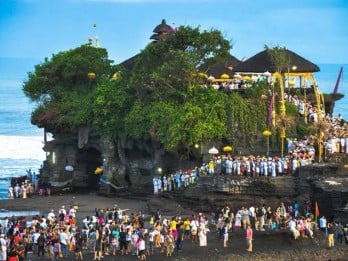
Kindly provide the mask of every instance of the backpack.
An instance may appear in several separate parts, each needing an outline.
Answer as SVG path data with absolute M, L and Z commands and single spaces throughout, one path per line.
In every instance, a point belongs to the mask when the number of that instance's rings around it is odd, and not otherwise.
M 256 212 L 257 217 L 260 217 L 264 215 L 263 210 L 262 208 L 258 208 L 257 213 Z
M 37 241 L 38 242 L 38 246 L 44 246 L 45 240 L 46 239 L 42 236 L 40 236 Z

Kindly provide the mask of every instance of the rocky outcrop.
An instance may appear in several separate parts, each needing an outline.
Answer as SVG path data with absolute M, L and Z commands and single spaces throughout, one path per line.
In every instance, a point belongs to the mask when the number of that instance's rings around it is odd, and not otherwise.
M 108 183 L 116 186 L 124 187 L 137 186 L 141 187 L 150 180 L 149 176 L 161 175 L 160 169 L 166 174 L 169 168 L 173 168 L 173 164 L 180 164 L 180 160 L 179 156 L 166 152 L 154 142 L 127 139 L 125 138 L 115 141 L 93 136 L 84 129 L 85 135 L 79 134 L 56 134 L 53 140 L 46 143 L 44 149 L 48 155 L 41 172 L 41 181 L 57 184 L 70 182 L 72 187 L 79 188 L 98 189 L 101 175 L 95 175 L 95 171 L 97 167 L 102 167 L 103 171 L 102 176 Z
M 242 206 L 260 206 L 264 204 L 272 206 L 276 206 L 283 202 L 287 204 L 292 204 L 295 200 L 302 204 L 306 201 L 312 203 L 312 209 L 314 212 L 314 203 L 317 202 L 320 210 L 320 214 L 329 217 L 333 216 L 337 218 L 348 222 L 348 175 L 340 169 L 338 164 L 329 164 L 325 163 L 302 167 L 295 175 L 276 177 L 257 177 L 251 178 L 227 176 L 210 176 L 202 177 L 193 186 L 183 190 L 176 191 L 164 197 L 171 197 L 177 200 L 180 204 L 198 211 L 208 212 L 218 207 L 222 207 L 227 204 L 234 209 L 238 209 Z
M 311 202 L 317 202 L 319 206 L 320 215 L 324 215 L 329 218 L 334 217 L 339 219 L 348 221 L 348 172 L 346 168 L 346 164 L 328 163 L 323 164 L 315 164 L 315 165 L 302 168 L 299 173 L 299 179 L 301 180 L 300 193 L 305 193 L 305 191 L 309 191 Z M 339 156 L 342 158 L 342 162 L 346 162 L 347 158 L 346 153 Z

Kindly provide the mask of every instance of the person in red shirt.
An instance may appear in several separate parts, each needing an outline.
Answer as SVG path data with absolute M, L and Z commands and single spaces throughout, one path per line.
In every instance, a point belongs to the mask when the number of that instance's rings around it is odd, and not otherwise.
M 20 240 L 21 240 L 20 236 L 20 232 L 18 231 L 17 230 L 13 238 L 13 242 L 15 245 L 19 244 Z

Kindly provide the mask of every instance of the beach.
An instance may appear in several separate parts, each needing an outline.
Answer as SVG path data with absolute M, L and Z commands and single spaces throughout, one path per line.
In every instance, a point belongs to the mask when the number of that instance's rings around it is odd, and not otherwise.
M 219 238 L 214 226 L 210 225 L 210 231 L 208 234 L 208 243 L 207 247 L 199 247 L 198 243 L 193 243 L 189 240 L 183 240 L 183 251 L 175 251 L 172 257 L 167 257 L 162 253 L 156 253 L 147 257 L 147 260 L 241 260 L 347 260 L 348 244 L 337 245 L 331 249 L 327 249 L 327 243 L 325 235 L 319 231 L 315 231 L 314 239 L 305 238 L 301 238 L 295 241 L 286 230 L 274 231 L 254 231 L 253 249 L 252 253 L 247 252 L 245 248 L 245 232 L 241 230 L 230 232 L 229 238 L 228 247 L 224 249 L 222 241 Z M 122 209 L 127 209 L 126 214 L 136 213 L 141 210 L 144 214 L 146 222 L 150 214 L 159 209 L 163 216 L 170 218 L 176 215 L 187 216 L 198 213 L 192 213 L 190 209 L 185 209 L 175 201 L 167 198 L 144 195 L 144 199 L 129 199 L 126 194 L 121 197 L 107 197 L 98 195 L 94 193 L 68 193 L 50 196 L 52 197 L 34 195 L 32 198 L 22 199 L 0 200 L 0 209 L 5 209 L 9 211 L 31 211 L 36 210 L 41 212 L 41 215 L 47 216 L 48 212 L 53 209 L 57 213 L 58 209 L 63 205 L 69 208 L 71 204 L 78 206 L 77 215 L 78 226 L 82 226 L 81 220 L 88 215 L 93 215 L 95 208 L 111 208 L 116 205 Z M 132 255 L 122 256 L 118 254 L 116 257 L 112 256 L 104 256 L 103 260 L 137 260 L 138 258 Z M 84 250 L 84 260 L 93 260 L 93 254 L 88 250 Z M 43 260 L 47 260 L 47 257 L 41 259 L 29 253 L 28 257 L 30 261 Z M 63 260 L 75 260 L 74 253 L 70 252 L 68 258 Z M 210 220 L 210 213 L 205 213 Z M 145 228 L 149 223 L 145 222 Z M 29 216 L 26 220 L 30 220 Z

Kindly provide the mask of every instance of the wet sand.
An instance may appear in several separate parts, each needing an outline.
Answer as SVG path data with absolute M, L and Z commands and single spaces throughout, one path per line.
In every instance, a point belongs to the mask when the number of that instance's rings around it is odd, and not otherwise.
M 337 245 L 332 249 L 326 249 L 326 237 L 319 231 L 315 231 L 315 237 L 313 240 L 306 238 L 301 238 L 296 241 L 290 237 L 287 231 L 267 231 L 269 232 L 254 231 L 253 252 L 250 253 L 245 250 L 245 240 L 244 231 L 232 231 L 230 234 L 230 240 L 227 248 L 223 248 L 223 243 L 218 239 L 218 235 L 213 226 L 211 226 L 211 232 L 208 233 L 208 247 L 199 247 L 197 243 L 193 243 L 188 240 L 183 241 L 183 251 L 175 252 L 172 257 L 165 257 L 164 254 L 156 253 L 147 257 L 147 260 L 188 260 L 192 261 L 197 260 L 227 260 L 326 260 L 348 260 L 348 244 Z M 71 204 L 78 205 L 77 219 L 80 226 L 83 218 L 88 215 L 93 215 L 95 208 L 105 208 L 112 207 L 116 204 L 122 209 L 130 209 L 127 213 L 142 211 L 146 216 L 157 209 L 161 210 L 163 216 L 170 217 L 177 214 L 185 216 L 191 214 L 191 210 L 182 208 L 177 202 L 165 198 L 148 196 L 142 200 L 128 199 L 124 196 L 114 198 L 101 196 L 94 194 L 78 194 L 69 193 L 46 197 L 35 196 L 27 199 L 3 200 L 0 201 L 0 209 L 4 209 L 12 211 L 39 210 L 44 216 L 53 208 L 56 212 L 60 206 L 64 205 L 68 209 Z M 136 256 L 124 256 L 118 255 L 117 257 L 111 256 L 106 256 L 101 260 L 138 260 Z M 93 260 L 93 256 L 91 252 L 87 250 L 84 253 L 84 260 Z M 39 258 L 30 253 L 28 257 L 31 261 L 42 260 L 47 260 L 47 258 Z M 76 260 L 72 252 L 68 258 L 62 260 Z

